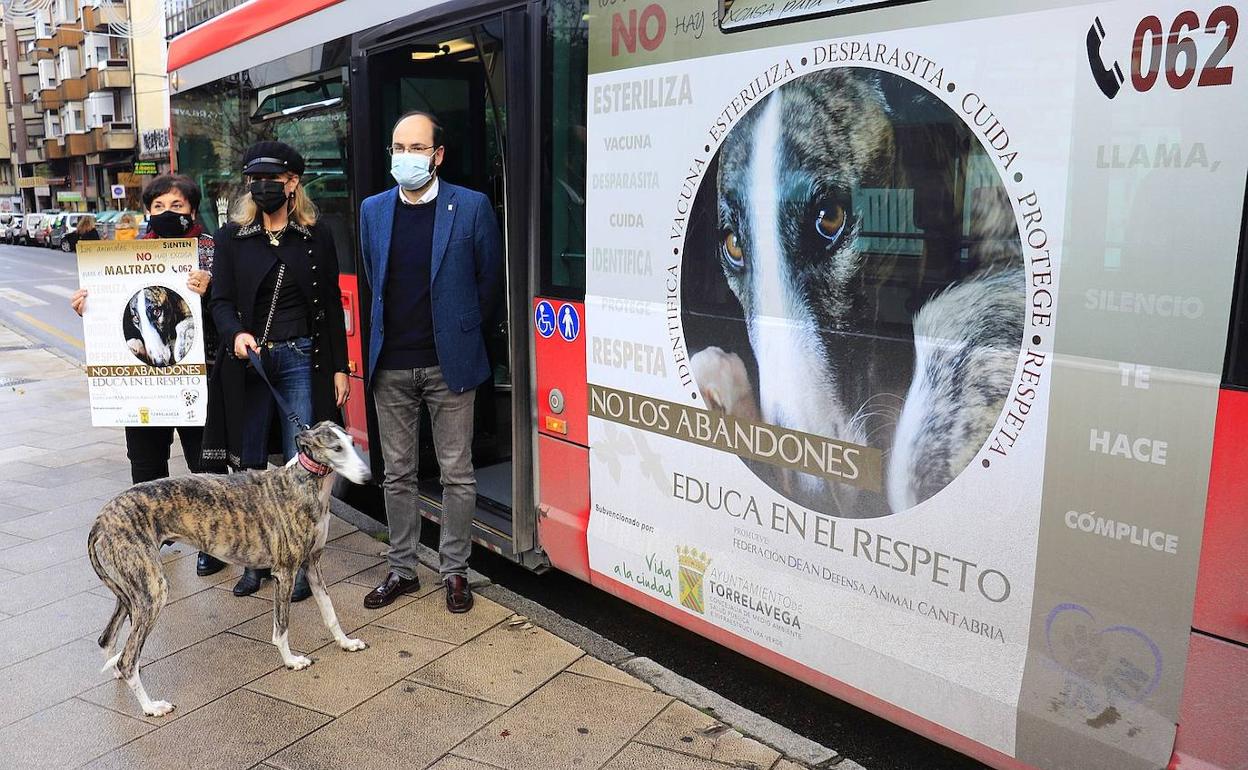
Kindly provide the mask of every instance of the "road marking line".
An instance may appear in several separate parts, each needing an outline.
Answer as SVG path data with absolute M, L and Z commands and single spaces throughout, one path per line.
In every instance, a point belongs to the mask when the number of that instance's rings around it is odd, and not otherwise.
M 15 303 L 22 307 L 44 306 L 49 304 L 47 301 L 10 287 L 0 287 L 0 297 Z
M 75 292 L 74 289 L 64 286 L 47 284 L 49 285 L 39 285 L 35 287 L 40 290 L 52 294 L 66 298 L 72 298 Z
M 80 339 L 66 333 L 57 328 L 38 319 L 24 312 L 16 311 L 13 315 L 24 322 L 73 346 L 79 349 L 85 350 L 85 343 Z

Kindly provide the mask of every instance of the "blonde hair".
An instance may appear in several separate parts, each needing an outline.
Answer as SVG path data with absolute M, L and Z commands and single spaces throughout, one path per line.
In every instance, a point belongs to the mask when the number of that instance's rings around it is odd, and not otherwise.
M 295 188 L 293 207 L 289 214 L 290 220 L 304 227 L 310 227 L 316 224 L 319 217 L 318 209 L 306 193 L 301 181 Z M 230 217 L 230 221 L 241 226 L 247 226 L 257 221 L 261 216 L 260 210 L 252 198 L 251 193 L 246 193 L 235 201 Z
M 96 223 L 95 217 L 91 215 L 88 215 L 81 218 L 78 223 L 76 229 L 77 233 L 81 235 L 89 231 L 95 227 Z
M 121 216 L 118 223 L 118 227 L 135 227 L 136 223 L 133 215 L 127 212 Z

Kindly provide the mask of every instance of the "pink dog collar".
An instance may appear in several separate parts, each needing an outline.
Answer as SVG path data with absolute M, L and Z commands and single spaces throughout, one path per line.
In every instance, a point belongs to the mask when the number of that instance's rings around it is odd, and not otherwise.
M 306 470 L 312 474 L 319 477 L 327 476 L 332 470 L 331 466 L 320 464 L 307 455 L 301 452 L 298 455 L 299 464 Z

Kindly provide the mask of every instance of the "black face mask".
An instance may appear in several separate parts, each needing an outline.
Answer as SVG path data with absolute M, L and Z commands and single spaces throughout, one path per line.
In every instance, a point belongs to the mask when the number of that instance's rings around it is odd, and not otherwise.
M 283 182 L 276 180 L 258 180 L 251 183 L 249 190 L 253 200 L 260 209 L 267 214 L 272 214 L 283 208 L 287 202 L 287 196 Z
M 193 220 L 190 215 L 170 210 L 166 210 L 149 218 L 149 228 L 158 238 L 181 238 L 192 228 Z

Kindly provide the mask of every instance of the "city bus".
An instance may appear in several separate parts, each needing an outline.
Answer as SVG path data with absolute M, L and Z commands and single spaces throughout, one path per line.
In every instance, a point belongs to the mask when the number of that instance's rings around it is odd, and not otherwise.
M 436 112 L 447 130 L 443 178 L 483 192 L 494 205 L 505 246 L 505 299 L 481 314 L 494 376 L 476 392 L 477 543 L 536 570 L 557 569 L 995 768 L 1231 768 L 1248 766 L 1248 516 L 1248 441 L 1248 318 L 1242 261 L 1248 163 L 1244 45 L 1235 43 L 1244 1 L 921 0 L 251 0 L 172 40 L 169 55 L 174 166 L 205 189 L 202 218 L 215 230 L 242 189 L 239 159 L 252 140 L 277 137 L 308 158 L 303 182 L 337 243 L 353 376 L 345 423 L 378 472 L 377 420 L 364 379 L 372 288 L 360 273 L 356 214 L 362 200 L 391 186 L 386 149 L 395 118 L 412 109 Z M 420 498 L 427 517 L 441 515 L 436 457 L 423 439 Z

